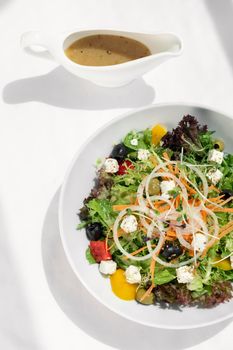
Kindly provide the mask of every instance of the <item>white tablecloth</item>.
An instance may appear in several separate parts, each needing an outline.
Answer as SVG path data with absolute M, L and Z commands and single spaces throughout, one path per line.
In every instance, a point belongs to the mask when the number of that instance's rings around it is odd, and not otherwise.
M 190 348 L 200 350 L 210 348 L 214 350 L 230 348 L 233 326 L 229 322 L 198 330 L 181 332 L 161 331 L 140 326 L 125 320 L 107 310 L 91 297 L 76 278 L 68 265 L 60 242 L 57 219 L 57 207 L 59 188 L 68 165 L 77 149 L 92 132 L 115 116 L 134 108 L 157 102 L 180 101 L 203 103 L 233 115 L 233 47 L 232 43 L 233 21 L 233 2 L 229 0 L 116 0 L 0 0 L 0 88 L 2 92 L 0 103 L 0 287 L 0 348 L 4 350 L 16 350 L 110 349 L 181 349 Z M 61 31 L 78 26 L 85 27 L 111 27 L 142 30 L 174 31 L 181 35 L 184 41 L 184 52 L 182 57 L 172 60 L 128 86 L 120 89 L 104 89 L 72 76 L 54 62 L 28 56 L 19 48 L 20 34 L 28 30 Z

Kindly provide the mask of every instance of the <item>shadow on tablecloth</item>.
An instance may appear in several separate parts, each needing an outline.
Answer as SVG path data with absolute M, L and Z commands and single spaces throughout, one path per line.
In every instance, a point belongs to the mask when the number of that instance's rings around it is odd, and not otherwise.
M 70 109 L 97 110 L 101 110 L 119 108 L 133 108 L 140 107 L 151 104 L 155 97 L 155 93 L 154 88 L 146 84 L 142 78 L 135 80 L 128 85 L 118 88 L 109 88 L 99 87 L 88 81 L 77 77 L 66 71 L 63 67 L 59 66 L 50 72 L 48 74 L 14 81 L 6 85 L 3 91 L 3 99 L 5 103 L 12 104 L 29 103 L 27 102 L 35 101 L 62 108 Z
M 148 350 L 156 348 L 166 350 L 181 350 L 198 344 L 214 336 L 226 327 L 230 322 L 229 320 L 212 326 L 193 330 L 162 330 L 154 328 L 153 330 L 149 327 L 144 326 L 125 319 L 112 312 L 92 297 L 78 279 L 72 270 L 68 262 L 63 249 L 59 233 L 58 218 L 58 211 L 59 189 L 55 195 L 50 204 L 45 218 L 42 235 L 42 254 L 45 272 L 50 289 L 59 306 L 67 316 L 70 319 L 82 330 L 99 341 L 116 348 L 124 350 L 140 350 L 145 347 Z
M 233 30 L 233 0 L 205 0 L 205 4 L 212 20 L 217 34 L 219 38 L 222 45 L 223 49 L 230 64 L 233 71 L 233 40 L 232 36 Z
M 27 297 L 27 290 L 25 290 L 25 284 L 19 270 L 17 258 L 12 250 L 9 239 L 8 228 L 4 221 L 4 205 L 0 209 L 0 349 L 3 350 L 15 349 L 20 350 L 33 350 L 46 349 L 41 343 L 41 337 L 36 328 L 36 325 L 34 321 L 33 307 Z

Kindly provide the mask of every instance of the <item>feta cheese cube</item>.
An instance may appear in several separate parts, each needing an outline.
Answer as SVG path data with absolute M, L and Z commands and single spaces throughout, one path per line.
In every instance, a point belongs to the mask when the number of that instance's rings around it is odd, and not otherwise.
M 116 159 L 110 158 L 109 158 L 105 160 L 104 165 L 105 172 L 110 173 L 114 173 L 118 172 L 119 168 L 119 165 Z
M 116 262 L 115 262 L 112 260 L 108 260 L 104 261 L 101 261 L 99 265 L 99 270 L 102 274 L 109 275 L 114 274 L 116 270 L 117 266 Z
M 130 143 L 131 145 L 136 146 L 138 145 L 138 140 L 135 138 L 131 140 Z
M 141 276 L 139 268 L 133 265 L 131 265 L 126 269 L 125 273 L 126 279 L 128 283 L 133 284 L 140 283 L 141 281 Z
M 203 252 L 207 243 L 207 238 L 204 234 L 200 233 L 196 233 L 194 238 L 193 239 L 191 244 L 195 250 L 195 251 L 202 252 Z
M 233 269 L 233 255 L 230 256 L 230 261 L 232 269 Z
M 213 162 L 220 164 L 222 163 L 224 155 L 224 153 L 215 149 L 213 149 L 209 151 L 208 157 L 208 161 Z
M 160 188 L 162 193 L 162 197 L 166 198 L 164 199 L 169 199 L 170 197 L 169 193 L 168 192 L 174 189 L 176 186 L 175 182 L 172 180 L 166 180 L 165 182 L 165 180 L 160 183 Z
M 150 154 L 150 152 L 148 150 L 144 149 L 139 149 L 138 152 L 138 159 L 141 160 L 147 160 L 149 158 Z
M 133 215 L 129 215 L 125 217 L 122 221 L 120 227 L 125 231 L 123 232 L 129 233 L 133 232 L 137 230 L 138 224 L 136 217 Z
M 183 266 L 176 269 L 177 279 L 179 283 L 190 283 L 192 282 L 194 278 L 194 274 L 193 267 L 189 266 Z
M 220 181 L 223 176 L 223 173 L 219 170 L 211 169 L 206 175 L 209 180 L 215 185 Z

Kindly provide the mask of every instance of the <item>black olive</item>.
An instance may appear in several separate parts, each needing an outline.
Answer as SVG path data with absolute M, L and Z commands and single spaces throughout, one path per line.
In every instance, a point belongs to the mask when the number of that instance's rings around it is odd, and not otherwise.
M 181 255 L 182 253 L 182 249 L 181 247 L 170 242 L 166 242 L 163 248 L 162 249 L 161 255 L 168 261 L 169 261 Z
M 118 160 L 124 160 L 128 154 L 129 153 L 129 149 L 122 143 L 115 145 L 111 153 L 110 157 Z
M 226 199 L 231 198 L 229 197 L 233 196 L 233 191 L 231 190 L 229 190 L 225 189 L 227 190 L 222 190 L 220 194 L 220 195 L 224 195 L 224 197 L 222 198 Z
M 92 223 L 86 226 L 86 234 L 88 239 L 91 240 L 99 240 L 101 237 L 103 233 L 103 226 L 99 223 Z

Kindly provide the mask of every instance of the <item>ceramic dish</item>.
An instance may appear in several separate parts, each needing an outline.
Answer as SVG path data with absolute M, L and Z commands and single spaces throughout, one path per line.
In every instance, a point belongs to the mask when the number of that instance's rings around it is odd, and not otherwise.
M 77 276 L 92 295 L 111 310 L 130 320 L 149 326 L 167 329 L 187 329 L 207 326 L 233 317 L 233 301 L 209 309 L 205 309 L 193 307 L 182 308 L 182 311 L 175 309 L 163 309 L 156 306 L 148 307 L 138 304 L 134 301 L 130 302 L 126 302 L 119 299 L 112 293 L 109 280 L 100 276 L 97 265 L 89 265 L 86 260 L 85 253 L 88 242 L 84 232 L 75 230 L 79 221 L 76 213 L 82 206 L 83 198 L 87 197 L 93 185 L 93 181 L 95 177 L 95 169 L 93 165 L 99 157 L 105 157 L 110 153 L 113 143 L 117 142 L 129 131 L 133 129 L 141 130 L 160 122 L 164 124 L 170 129 L 176 125 L 183 115 L 188 114 L 196 116 L 201 124 L 207 124 L 210 130 L 216 130 L 216 134 L 224 138 L 226 146 L 226 151 L 233 152 L 232 137 L 233 123 L 233 119 L 221 113 L 199 106 L 176 104 L 166 104 L 164 105 L 157 105 L 134 111 L 113 120 L 94 134 L 77 153 L 68 171 L 62 188 L 60 200 L 59 216 L 61 236 L 65 251 L 72 267 Z
M 155 68 L 169 59 L 180 55 L 182 51 L 182 43 L 180 38 L 176 35 L 172 33 L 142 33 L 126 31 L 121 31 L 109 29 L 102 30 L 100 29 L 95 29 L 91 30 L 76 30 L 52 35 L 48 33 L 30 31 L 23 34 L 21 38 L 21 45 L 28 53 L 41 56 L 41 51 L 32 50 L 34 46 L 39 46 L 50 52 L 54 59 L 66 69 L 75 75 L 85 79 L 89 80 L 98 85 L 109 87 L 116 87 L 125 85 L 149 71 Z M 152 55 L 132 61 L 111 66 L 104 66 L 100 67 L 92 66 L 85 66 L 72 62 L 65 54 L 66 48 L 75 41 L 81 38 L 98 34 L 103 34 L 123 36 L 140 41 L 150 49 Z

